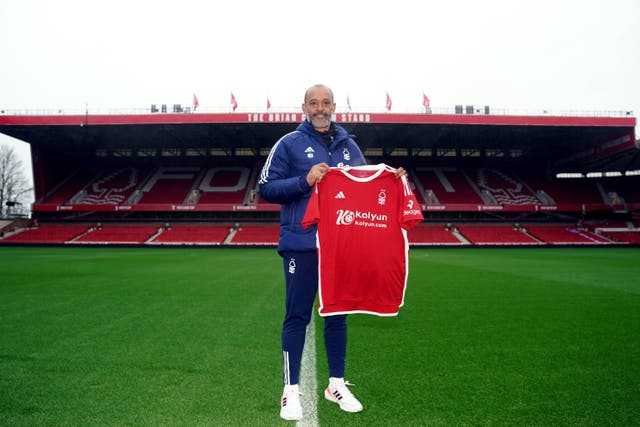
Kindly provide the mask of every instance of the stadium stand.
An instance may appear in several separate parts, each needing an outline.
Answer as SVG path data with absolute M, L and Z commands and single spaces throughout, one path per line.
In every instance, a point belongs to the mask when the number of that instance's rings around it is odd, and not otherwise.
M 581 179 L 582 180 L 570 179 L 555 179 L 547 181 L 541 177 L 529 176 L 526 179 L 532 187 L 539 191 L 544 191 L 553 201 L 557 205 L 578 205 L 585 204 L 602 205 L 604 202 L 602 195 L 598 190 L 597 184 L 593 181 Z
M 259 194 L 258 178 L 273 144 L 285 133 L 294 130 L 301 116 L 259 114 L 237 115 L 111 115 L 74 117 L 60 114 L 40 117 L 0 115 L 0 131 L 27 141 L 31 145 L 36 199 L 31 214 L 38 227 L 14 224 L 0 228 L 0 243 L 175 245 L 277 245 L 279 230 L 279 206 L 265 201 Z M 410 182 L 426 220 L 407 234 L 411 245 L 451 245 L 638 244 L 638 229 L 630 220 L 640 218 L 640 177 L 629 172 L 639 169 L 638 142 L 634 138 L 635 119 L 630 117 L 480 116 L 454 113 L 450 115 L 402 114 L 339 115 L 339 119 L 358 139 L 370 162 L 406 167 Z M 102 126 L 77 126 L 78 119 L 91 121 Z M 599 170 L 622 170 L 621 175 L 592 173 Z M 558 173 L 566 172 L 579 178 L 558 179 Z M 75 141 L 84 141 L 80 150 Z
M 463 245 L 468 243 L 460 240 L 445 224 L 429 224 L 423 223 L 418 225 L 408 232 L 408 239 L 410 244 L 417 245 Z
M 44 244 L 57 244 L 68 243 L 78 236 L 86 232 L 91 227 L 85 224 L 48 224 L 46 225 L 21 229 L 5 237 L 0 241 L 4 243 L 22 243 L 33 244 L 37 243 Z
M 60 204 L 62 211 L 67 206 L 95 206 L 96 210 L 105 206 L 150 205 L 151 212 L 159 205 L 209 209 L 213 206 L 249 208 L 268 205 L 255 191 L 260 167 L 239 158 L 235 164 L 210 167 L 198 165 L 170 166 L 170 160 L 158 167 L 120 165 L 102 169 L 99 173 L 77 172 L 61 180 L 38 204 Z M 428 212 L 431 207 L 450 205 L 454 210 L 471 211 L 481 206 L 518 207 L 560 206 L 578 212 L 585 206 L 610 209 L 640 202 L 638 187 L 640 178 L 574 179 L 546 179 L 530 172 L 520 175 L 512 170 L 495 168 L 462 169 L 443 167 L 430 168 L 417 165 L 410 168 L 410 179 L 415 192 Z M 0 238 L 1 243 L 86 244 L 219 245 L 276 245 L 278 238 L 278 226 L 274 219 L 261 224 L 254 219 L 237 230 L 231 230 L 233 222 L 188 224 L 184 218 L 170 227 L 161 226 L 162 221 L 143 225 L 110 222 L 101 229 L 84 224 L 45 224 Z M 517 229 L 513 225 L 515 221 L 491 224 L 469 220 L 456 220 L 456 227 L 450 229 L 439 223 L 431 224 L 429 219 L 408 234 L 411 245 L 482 245 L 597 244 L 638 244 L 638 233 L 628 229 L 630 221 L 601 220 L 593 226 L 584 228 L 571 225 L 544 225 L 536 223 Z M 85 219 L 96 217 L 97 221 L 110 216 L 86 212 Z M 269 211 L 277 212 L 278 206 L 273 204 Z M 607 231 L 592 231 L 607 226 Z
M 473 170 L 474 183 L 480 191 L 491 204 L 522 206 L 527 205 L 533 206 L 541 204 L 539 199 L 533 193 L 526 184 L 519 179 L 512 171 L 484 168 Z
M 533 236 L 549 244 L 602 244 L 611 243 L 608 239 L 583 229 L 579 229 L 573 226 L 561 225 L 526 225 L 526 231 Z
M 159 224 L 146 224 L 142 225 L 134 224 L 107 224 L 93 228 L 90 232 L 79 237 L 72 242 L 82 244 L 88 243 L 95 244 L 143 244 L 162 229 Z
M 424 190 L 425 194 L 424 199 L 427 204 L 480 204 L 484 202 L 463 173 L 462 171 L 452 168 L 433 168 L 415 167 L 415 173 L 416 179 Z
M 616 209 L 625 208 L 630 203 L 637 203 L 640 199 L 640 179 L 627 177 L 622 178 L 617 177 L 615 178 L 607 178 L 603 179 L 598 182 L 607 203 Z
M 82 171 L 84 172 L 78 172 L 66 177 L 51 189 L 43 199 L 36 202 L 40 204 L 63 205 L 72 199 L 82 188 L 86 186 L 93 176 L 91 173 Z
M 257 169 L 242 166 L 202 168 L 194 166 L 184 167 L 163 166 L 155 169 L 130 167 L 107 169 L 96 176 L 78 175 L 57 185 L 49 196 L 39 204 L 82 205 L 197 205 L 226 204 L 235 205 L 264 203 L 253 189 L 257 187 Z
M 131 167 L 106 170 L 104 171 L 88 184 L 70 200 L 70 204 L 78 204 L 99 205 L 103 204 L 116 205 L 124 203 L 138 186 L 140 181 L 140 177 L 146 175 L 146 171 Z
M 194 167 L 161 167 L 152 172 L 146 179 L 140 190 L 141 196 L 137 201 L 141 204 L 164 204 L 168 203 L 177 204 L 183 204 L 188 198 L 195 184 L 200 168 Z
M 546 180 L 539 176 L 528 174 L 521 177 L 509 169 L 484 168 L 469 170 L 450 168 L 436 168 L 416 167 L 411 169 L 410 180 L 417 198 L 428 210 L 447 205 L 456 210 L 475 210 L 478 205 L 522 209 L 552 206 L 562 210 L 581 210 L 584 205 L 592 210 L 605 209 L 623 209 L 640 204 L 640 195 L 634 183 L 640 185 L 640 180 L 624 179 L 591 180 L 559 179 Z M 157 205 L 170 206 L 261 206 L 270 205 L 260 198 L 257 189 L 258 167 L 240 166 L 213 167 L 209 168 L 196 166 L 182 167 L 163 166 L 155 169 L 128 167 L 122 167 L 105 170 L 93 177 L 79 174 L 56 185 L 50 194 L 42 201 L 37 202 L 36 206 L 49 205 L 110 205 L 147 207 L 152 211 Z
M 457 227 L 459 232 L 474 245 L 529 245 L 541 244 L 543 243 L 526 233 L 526 230 L 520 227 L 512 225 L 483 225 L 485 224 L 475 225 L 459 224 Z
M 199 224 L 195 225 L 181 224 L 173 224 L 169 226 L 166 225 L 162 227 L 162 232 L 158 234 L 147 243 L 152 244 L 156 244 L 160 245 L 164 244 L 179 245 L 219 245 L 223 243 L 229 234 L 231 226 L 227 225 L 219 225 Z
M 640 245 L 640 230 L 636 229 L 635 231 L 603 231 L 602 234 L 607 237 L 616 242 L 632 244 L 636 245 Z
M 54 224 L 47 223 L 34 227 L 21 228 L 0 238 L 1 244 L 100 244 L 159 245 L 278 245 L 279 225 L 275 223 L 252 223 L 240 225 L 222 224 L 189 223 L 163 224 L 129 224 L 125 223 L 93 224 Z M 509 223 L 494 224 L 461 222 L 453 224 L 423 222 L 408 232 L 409 244 L 416 246 L 501 245 L 559 245 L 640 244 L 640 229 L 631 223 L 617 222 L 610 222 L 593 227 L 586 228 L 565 224 L 544 225 L 539 223 L 516 225 Z
M 640 244 L 640 228 L 631 221 L 603 221 L 591 226 L 595 234 L 603 236 L 615 242 L 625 244 L 633 244 L 635 245 Z
M 212 168 L 208 170 L 199 188 L 204 190 L 198 202 L 213 204 L 219 203 L 238 204 L 244 203 L 247 193 L 250 177 L 254 177 L 258 174 L 249 168 L 243 167 L 229 167 L 225 168 Z
M 250 224 L 242 225 L 233 236 L 229 243 L 235 245 L 277 245 L 279 237 L 279 224 L 266 224 L 262 225 Z

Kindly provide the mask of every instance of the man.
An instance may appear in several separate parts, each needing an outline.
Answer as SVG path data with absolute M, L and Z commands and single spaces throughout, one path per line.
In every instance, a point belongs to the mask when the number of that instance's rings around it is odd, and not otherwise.
M 261 196 L 269 202 L 281 204 L 279 245 L 278 252 L 282 256 L 286 286 L 286 311 L 282 332 L 282 348 L 284 368 L 284 389 L 282 395 L 280 417 L 289 420 L 301 420 L 303 415 L 299 395 L 299 373 L 307 326 L 311 319 L 313 304 L 318 288 L 318 260 L 316 250 L 316 225 L 304 230 L 301 223 L 314 185 L 321 180 L 331 167 L 342 166 L 360 166 L 366 163 L 363 153 L 349 134 L 340 126 L 331 121 L 336 107 L 331 89 L 324 85 L 319 84 L 311 87 L 305 92 L 302 110 L 306 118 L 294 131 L 282 137 L 273 147 L 262 170 L 259 183 Z M 325 317 L 324 334 L 330 377 L 324 398 L 338 404 L 342 410 L 349 412 L 360 412 L 364 407 L 347 388 L 344 378 L 347 334 L 346 315 Z M 399 167 L 397 177 L 406 173 Z

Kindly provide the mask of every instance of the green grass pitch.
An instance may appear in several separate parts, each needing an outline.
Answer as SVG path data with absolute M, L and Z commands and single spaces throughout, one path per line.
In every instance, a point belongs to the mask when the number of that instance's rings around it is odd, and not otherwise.
M 270 426 L 293 425 L 278 418 L 281 389 L 280 331 L 284 301 L 282 267 L 275 249 L 139 248 L 44 248 L 0 247 L 0 426 Z M 346 414 L 320 396 L 328 380 L 321 319 L 316 316 L 318 416 L 320 426 L 516 426 L 640 425 L 640 248 L 431 249 L 417 248 L 411 250 L 410 278 L 405 304 L 397 318 L 350 315 L 346 379 L 356 384 L 352 390 L 366 407 L 361 414 Z

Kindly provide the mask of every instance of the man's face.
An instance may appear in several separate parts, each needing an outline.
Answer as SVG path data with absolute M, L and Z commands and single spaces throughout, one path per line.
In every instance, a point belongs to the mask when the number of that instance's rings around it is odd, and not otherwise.
M 316 130 L 325 131 L 329 129 L 331 121 L 331 118 L 335 110 L 335 104 L 332 98 L 331 93 L 327 88 L 321 87 L 316 87 L 309 90 L 306 97 L 305 102 L 302 106 L 303 111 Z

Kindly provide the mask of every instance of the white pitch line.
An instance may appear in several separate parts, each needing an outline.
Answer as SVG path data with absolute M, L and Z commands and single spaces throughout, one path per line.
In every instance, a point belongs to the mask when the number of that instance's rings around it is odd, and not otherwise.
M 307 328 L 304 348 L 301 362 L 300 373 L 300 390 L 303 394 L 301 401 L 303 412 L 303 419 L 296 423 L 297 427 L 319 427 L 317 410 L 318 400 L 318 396 L 316 374 L 316 360 L 314 315 L 312 314 L 311 320 Z

